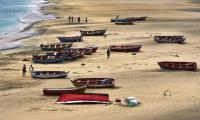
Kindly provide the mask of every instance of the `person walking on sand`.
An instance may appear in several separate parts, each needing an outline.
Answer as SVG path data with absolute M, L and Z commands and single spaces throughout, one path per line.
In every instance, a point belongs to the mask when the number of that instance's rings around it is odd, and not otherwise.
M 26 65 L 24 64 L 22 69 L 23 77 L 25 77 L 26 73 Z
M 34 71 L 34 69 L 32 65 L 32 63 L 29 67 L 29 71 L 32 72 Z
M 107 59 L 109 59 L 111 54 L 111 51 L 109 47 L 107 50 Z

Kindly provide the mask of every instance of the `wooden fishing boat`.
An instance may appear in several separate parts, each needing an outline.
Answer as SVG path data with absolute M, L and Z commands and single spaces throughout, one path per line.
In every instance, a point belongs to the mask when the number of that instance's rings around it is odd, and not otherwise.
M 61 42 L 79 42 L 83 41 L 82 36 L 76 36 L 74 37 L 57 37 L 60 41 Z
M 133 25 L 135 23 L 131 22 L 115 22 L 116 25 Z
M 142 46 L 143 45 L 111 45 L 110 48 L 111 51 L 114 52 L 139 52 Z
M 74 47 L 72 48 L 68 48 L 64 50 L 69 51 L 73 52 L 72 51 L 84 53 L 82 54 L 86 55 L 90 55 L 94 52 L 92 52 L 92 49 L 88 48 L 78 48 Z
M 78 79 L 71 80 L 72 84 L 77 87 L 83 86 L 87 86 L 87 88 L 110 88 L 115 87 L 115 82 L 113 78 L 76 78 Z
M 179 35 L 180 36 L 154 36 L 154 40 L 158 42 L 159 43 L 177 43 L 181 44 L 185 42 L 184 41 L 187 39 L 183 36 Z
M 95 53 L 97 51 L 98 47 L 96 46 L 90 46 L 87 48 L 92 49 L 92 53 Z
M 50 64 L 53 63 L 59 63 L 64 62 L 64 58 L 61 57 L 63 56 L 53 56 L 43 55 L 39 56 L 41 55 L 37 56 L 39 55 L 34 55 L 32 59 L 33 62 L 36 63 Z
M 147 16 L 143 16 L 141 17 L 135 17 L 121 18 L 115 18 L 111 19 L 111 22 L 115 22 L 113 23 L 120 22 L 131 22 L 144 21 L 148 18 Z
M 111 22 L 117 23 L 118 22 L 132 22 L 131 19 L 125 18 L 117 18 L 119 19 L 113 18 L 115 19 L 111 19 Z
M 84 93 L 86 89 L 86 86 L 81 86 L 83 87 L 79 87 L 67 88 L 44 88 L 43 91 L 43 95 L 46 96 L 59 96 L 63 94 L 76 93 Z
M 132 21 L 133 22 L 140 21 L 144 21 L 149 17 L 145 16 L 141 16 L 143 17 L 131 17 L 126 19 L 128 19 Z
M 43 51 L 51 51 L 62 50 L 62 49 L 71 47 L 73 44 L 74 43 L 53 43 L 51 44 L 46 45 L 42 44 L 40 46 Z
M 63 104 L 87 104 L 85 103 L 92 104 L 106 104 L 110 103 L 109 99 L 109 95 L 108 94 L 96 93 L 85 93 L 81 94 L 64 94 L 59 97 L 56 103 Z
M 162 69 L 177 70 L 181 70 L 192 71 L 196 71 L 197 69 L 197 63 L 193 62 L 178 62 L 170 61 L 172 62 L 168 61 L 164 61 L 162 62 L 158 62 L 158 63 L 161 68 Z
M 80 30 L 82 36 L 100 36 L 104 35 L 107 30 L 108 29 L 101 29 L 99 30 Z
M 68 72 L 62 71 L 33 71 L 32 73 L 31 71 L 31 75 L 33 78 L 48 79 L 62 78 L 66 78 L 68 76 L 69 70 Z

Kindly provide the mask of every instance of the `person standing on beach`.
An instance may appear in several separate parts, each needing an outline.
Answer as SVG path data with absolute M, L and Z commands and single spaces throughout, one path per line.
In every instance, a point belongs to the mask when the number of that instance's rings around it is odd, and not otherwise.
M 70 15 L 68 18 L 69 23 L 70 23 L 71 17 Z
M 29 67 L 29 71 L 32 72 L 34 71 L 34 69 L 32 65 L 32 63 Z
M 119 17 L 119 15 L 117 15 L 116 18 L 117 20 Z
M 86 16 L 85 23 L 87 23 L 88 22 L 88 18 Z
M 80 17 L 78 17 L 78 23 L 80 23 Z
M 111 54 L 111 51 L 109 47 L 107 50 L 107 59 L 109 59 Z
M 23 77 L 25 77 L 26 73 L 26 65 L 24 64 L 22 69 Z

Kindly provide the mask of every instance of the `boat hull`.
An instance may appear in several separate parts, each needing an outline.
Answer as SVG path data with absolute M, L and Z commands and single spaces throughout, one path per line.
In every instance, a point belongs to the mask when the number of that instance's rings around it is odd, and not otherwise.
M 80 32 L 82 36 L 101 36 L 105 34 L 106 30 L 97 30 L 89 31 L 85 31 L 81 30 Z
M 180 44 L 185 43 L 183 42 L 187 39 L 182 36 L 154 36 L 154 40 L 159 43 L 178 43 Z
M 111 51 L 114 52 L 139 52 L 142 46 L 143 45 L 111 45 L 110 48 Z
M 69 72 L 61 71 L 33 71 L 31 74 L 31 75 L 33 78 L 46 79 L 51 79 L 62 78 L 66 78 L 67 77 Z
M 42 45 L 44 44 L 40 45 L 40 46 L 43 51 L 56 51 L 60 50 L 71 47 L 73 44 L 72 43 L 68 44 L 61 44 L 55 43 L 57 44 L 46 45 Z M 61 47 L 61 45 L 62 45 L 62 46 Z
M 164 61 L 162 62 L 158 62 L 159 65 L 161 69 L 173 70 L 188 71 L 196 71 L 197 69 L 197 64 L 194 62 L 172 62 Z
M 71 80 L 71 81 L 74 86 L 78 87 L 82 86 L 86 86 L 88 88 L 111 88 L 115 87 L 114 79 L 110 78 L 77 78 L 79 79 Z
M 59 96 L 63 94 L 79 93 L 84 93 L 86 89 L 86 87 L 80 87 L 78 88 L 44 88 L 43 91 L 43 95 L 46 96 Z
M 59 97 L 57 101 L 57 103 L 62 104 L 87 104 L 85 103 L 90 104 L 106 104 L 110 103 L 109 99 L 109 95 L 108 94 L 92 93 L 85 93 L 83 94 L 64 94 Z
M 83 41 L 82 37 L 80 36 L 76 37 L 56 37 L 61 41 L 59 42 L 64 42 L 62 43 L 67 42 L 79 42 Z

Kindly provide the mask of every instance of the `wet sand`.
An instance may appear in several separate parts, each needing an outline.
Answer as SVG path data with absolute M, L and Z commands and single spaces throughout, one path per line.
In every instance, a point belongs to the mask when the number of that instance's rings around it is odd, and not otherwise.
M 122 1 L 118 0 L 104 1 L 76 0 L 72 1 L 62 0 L 50 0 L 58 5 L 45 10 L 58 16 L 60 19 L 41 22 L 33 26 L 33 30 L 38 31 L 41 35 L 25 39 L 21 41 L 24 45 L 24 47 L 1 52 L 0 61 L 1 78 L 0 83 L 0 114 L 1 112 L 0 120 L 23 120 L 32 118 L 40 120 L 44 119 L 53 120 L 58 119 L 62 120 L 67 119 L 74 120 L 85 119 L 94 120 L 98 119 L 119 120 L 125 119 L 130 120 L 178 120 L 198 120 L 200 116 L 199 113 L 200 98 L 199 89 L 199 78 L 200 72 L 174 72 L 161 70 L 157 64 L 158 61 L 192 61 L 200 63 L 199 54 L 200 56 L 200 43 L 199 39 L 200 29 L 200 14 L 198 10 L 199 5 L 186 0 L 154 0 L 150 1 L 144 0 L 128 0 Z M 29 65 L 32 64 L 36 70 L 61 70 L 70 71 L 69 78 L 84 77 L 111 77 L 115 78 L 117 87 L 114 89 L 87 89 L 86 92 L 109 93 L 111 102 L 117 98 L 121 98 L 129 96 L 136 96 L 142 103 L 139 107 L 131 108 L 121 107 L 115 104 L 107 105 L 61 105 L 55 104 L 58 97 L 44 97 L 42 94 L 42 88 L 49 87 L 69 87 L 73 86 L 69 79 L 42 80 L 32 79 L 29 72 L 23 79 L 21 70 L 23 64 Z M 96 45 L 100 47 L 94 55 L 85 57 L 72 62 L 67 62 L 59 64 L 44 65 L 32 63 L 31 58 L 31 54 L 38 49 L 40 44 L 44 43 L 59 42 L 55 37 L 66 35 L 78 35 L 80 29 L 88 29 L 107 28 L 107 37 L 100 36 L 98 37 L 84 37 L 84 41 L 80 43 L 75 43 L 76 46 Z M 142 44 L 143 46 L 140 52 L 135 55 L 128 53 L 112 53 L 110 59 L 106 60 L 106 50 L 108 46 L 115 44 Z M 186 44 L 159 44 L 153 41 L 153 35 L 160 35 L 162 34 L 179 34 L 187 36 Z M 146 16 L 150 17 L 147 21 L 130 25 L 123 26 L 110 24 L 110 19 L 117 15 L 121 17 L 134 16 Z M 68 24 L 68 15 L 79 16 L 82 18 L 88 17 L 88 24 Z M 165 90 L 170 90 L 173 96 L 163 96 Z M 26 57 L 29 61 L 22 61 Z M 81 66 L 81 63 L 85 63 L 85 66 Z

